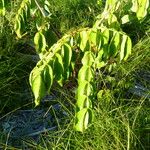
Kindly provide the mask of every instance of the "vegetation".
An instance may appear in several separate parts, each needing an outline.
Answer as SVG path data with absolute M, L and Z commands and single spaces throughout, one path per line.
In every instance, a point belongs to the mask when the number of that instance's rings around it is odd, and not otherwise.
M 39 2 L 35 0 L 24 0 L 20 2 L 7 1 L 1 0 L 0 5 L 1 22 L 0 35 L 0 73 L 1 77 L 0 84 L 0 108 L 2 117 L 9 115 L 11 111 L 25 107 L 28 109 L 34 108 L 33 100 L 29 85 L 29 82 L 34 96 L 35 105 L 38 106 L 43 98 L 44 101 L 45 96 L 56 92 L 59 96 L 56 100 L 68 115 L 62 117 L 62 121 L 57 123 L 58 128 L 45 134 L 41 134 L 39 142 L 23 139 L 19 148 L 26 149 L 98 149 L 149 149 L 149 138 L 150 134 L 149 127 L 150 123 L 149 112 L 150 95 L 149 77 L 150 69 L 149 16 L 149 1 L 133 0 L 132 2 L 124 0 L 119 2 L 115 0 L 108 0 L 104 2 L 97 0 L 82 1 L 78 0 L 53 1 L 43 0 Z M 7 142 L 7 137 L 2 132 L 0 144 L 3 149 L 13 149 Z M 52 103 L 47 106 L 51 108 Z M 55 114 L 56 121 L 58 114 Z

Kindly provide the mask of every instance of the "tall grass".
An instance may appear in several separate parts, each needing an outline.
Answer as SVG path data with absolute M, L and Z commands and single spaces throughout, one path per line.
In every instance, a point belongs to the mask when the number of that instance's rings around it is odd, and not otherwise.
M 146 150 L 150 149 L 149 142 L 150 144 L 150 116 L 149 118 L 150 110 L 149 108 L 150 104 L 149 98 L 150 92 L 147 92 L 144 96 L 140 96 L 130 91 L 130 89 L 135 87 L 136 83 L 139 83 L 147 89 L 150 89 L 149 79 L 150 69 L 150 35 L 148 30 L 146 37 L 139 41 L 138 37 L 142 37 L 141 32 L 138 32 L 138 28 L 136 28 L 136 36 L 132 36 L 136 43 L 133 49 L 132 54 L 128 60 L 122 64 L 118 64 L 114 70 L 106 78 L 105 71 L 97 76 L 97 91 L 103 90 L 103 93 L 99 92 L 102 97 L 98 95 L 94 103 L 94 109 L 95 117 L 94 121 L 84 133 L 78 133 L 73 130 L 74 112 L 74 91 L 71 89 L 54 89 L 58 90 L 61 96 L 57 100 L 61 105 L 63 109 L 68 115 L 60 120 L 62 121 L 58 123 L 58 130 L 50 131 L 40 135 L 40 138 L 37 142 L 32 139 L 23 139 L 17 149 L 32 149 L 43 150 L 47 149 L 66 150 L 130 150 Z M 13 20 L 11 20 L 15 14 L 19 1 L 13 2 L 12 0 L 10 7 L 12 13 L 11 15 L 7 14 L 6 22 L 1 22 L 0 45 L 0 112 L 3 116 L 7 112 L 15 109 L 15 108 L 23 105 L 32 99 L 28 89 L 28 76 L 30 71 L 34 65 L 32 61 L 26 57 L 18 57 L 18 52 L 24 53 L 24 52 L 27 47 L 26 42 L 29 39 L 22 39 L 26 41 L 16 41 L 14 33 L 11 32 Z M 96 15 L 103 9 L 99 7 L 93 1 L 87 0 L 89 1 L 53 0 L 50 3 L 50 8 L 52 13 L 51 24 L 52 28 L 63 34 L 70 29 L 85 26 L 90 26 L 92 25 Z M 15 149 L 15 146 L 6 145 L 7 142 L 0 138 L 0 149 Z M 147 18 L 147 22 L 140 27 L 143 33 L 148 27 L 149 22 Z M 34 35 L 34 29 L 31 22 L 30 27 L 33 32 L 30 36 Z M 55 113 L 56 121 L 61 114 Z M 134 29 L 132 28 L 125 28 L 131 31 Z M 27 89 L 27 93 L 23 93 L 26 91 Z

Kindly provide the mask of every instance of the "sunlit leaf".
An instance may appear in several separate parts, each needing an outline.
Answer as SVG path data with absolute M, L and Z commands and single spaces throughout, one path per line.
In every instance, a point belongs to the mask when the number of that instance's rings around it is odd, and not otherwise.
M 84 81 L 80 83 L 79 84 L 77 91 L 77 99 L 80 100 L 80 95 L 82 98 L 82 95 L 90 96 L 91 95 L 93 91 L 93 87 L 92 86 L 89 82 L 85 81 Z
M 110 14 L 108 18 L 108 27 L 111 28 L 118 30 L 120 29 L 120 26 L 116 16 L 114 14 Z
M 64 71 L 63 62 L 62 58 L 60 54 L 56 53 L 55 56 L 54 65 L 53 66 L 54 76 L 55 80 L 59 83 L 60 86 L 62 86 L 63 77 Z
M 118 9 L 121 3 L 119 2 L 121 1 L 115 0 L 106 0 L 105 8 L 104 11 L 109 11 L 113 13 L 114 12 Z
M 41 99 L 46 95 L 46 88 L 42 77 L 43 75 L 43 71 L 36 70 L 36 72 L 32 73 L 30 79 L 31 86 L 35 99 L 35 104 L 36 106 L 40 104 Z
M 147 10 L 149 6 L 149 0 L 138 0 L 138 2 L 139 6 L 136 14 L 137 14 L 137 17 L 139 20 L 143 18 L 147 15 Z
M 84 108 L 91 108 L 92 106 L 91 100 L 90 100 L 88 96 L 84 95 L 79 95 L 77 98 L 77 104 L 76 102 L 77 109 L 78 111 Z
M 43 34 L 41 33 L 43 32 L 38 31 L 40 32 L 37 32 L 34 38 L 34 41 L 37 53 L 40 53 L 38 54 L 43 53 L 46 51 L 46 40 Z
M 86 49 L 88 42 L 88 37 L 89 39 L 88 35 L 89 36 L 87 31 L 83 31 L 81 32 L 80 33 L 80 45 L 79 45 L 81 50 L 84 51 L 85 51 L 85 47 Z
M 30 7 L 31 1 L 29 0 L 23 0 L 20 5 L 20 7 L 17 12 L 15 18 L 15 20 L 14 29 L 16 33 L 18 38 L 20 38 L 24 35 L 26 34 L 23 32 L 27 31 L 24 29 L 26 29 L 27 19 L 29 17 L 30 13 Z
M 85 65 L 92 66 L 92 65 L 94 62 L 94 54 L 90 51 L 86 51 L 84 54 L 83 58 L 82 59 L 82 64 Z
M 87 66 L 83 66 L 79 71 L 78 76 L 78 82 L 83 82 L 84 80 L 89 81 L 93 80 L 94 76 L 94 73 L 91 67 Z
M 63 57 L 64 67 L 66 70 L 69 66 L 71 61 L 72 55 L 72 50 L 70 46 L 70 44 L 69 46 L 66 42 L 62 47 Z
M 124 60 L 128 60 L 127 59 L 131 53 L 132 46 L 132 42 L 130 38 L 128 36 L 126 43 L 125 51 L 124 56 Z
M 20 32 L 21 27 L 21 23 L 18 17 L 15 19 L 15 22 L 14 29 L 18 37 L 21 38 L 21 30 Z
M 89 39 L 92 44 L 93 45 L 97 46 L 97 30 L 96 27 L 93 31 L 92 29 L 89 35 Z
M 124 24 L 129 22 L 130 20 L 130 16 L 128 15 L 124 15 L 121 19 L 121 23 Z
M 99 50 L 101 47 L 101 40 L 102 36 L 101 38 L 102 35 L 100 31 L 101 30 L 99 30 L 95 28 L 91 30 L 89 35 L 89 39 L 92 47 L 97 49 L 93 51 L 95 51 Z
M 5 9 L 6 11 L 4 0 L 0 0 L 0 16 L 5 16 Z
M 93 115 L 91 110 L 89 109 L 85 108 L 83 109 L 78 112 L 77 111 L 76 118 L 76 123 L 74 127 L 75 130 L 78 131 L 82 132 L 86 129 L 87 129 L 89 122 L 93 121 L 92 120 Z
M 122 35 L 121 47 L 120 54 L 120 61 L 123 60 L 125 52 L 126 43 L 127 39 L 127 36 L 126 35 Z
M 147 10 L 149 6 L 149 0 L 132 0 L 132 4 L 131 11 L 135 12 L 137 17 L 139 20 L 143 18 L 147 15 Z
M 138 1 L 139 0 L 132 0 L 132 6 L 131 10 L 134 12 L 137 12 L 139 6 Z

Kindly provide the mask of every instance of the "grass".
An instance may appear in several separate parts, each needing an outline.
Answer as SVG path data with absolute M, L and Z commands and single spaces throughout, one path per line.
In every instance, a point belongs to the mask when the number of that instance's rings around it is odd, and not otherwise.
M 73 99 L 71 93 L 73 92 L 66 89 L 62 90 L 58 89 L 61 93 L 57 100 L 61 104 L 63 108 L 69 115 L 62 119 L 61 123 L 58 123 L 59 128 L 54 131 L 50 131 L 40 135 L 38 142 L 31 139 L 24 139 L 22 143 L 22 149 L 28 148 L 26 149 L 49 150 L 53 149 L 60 150 L 70 150 L 108 150 L 128 150 L 132 149 L 137 150 L 149 150 L 150 131 L 149 127 L 150 123 L 150 119 L 149 117 L 150 111 L 149 106 L 150 102 L 148 98 L 143 96 L 140 97 L 133 93 L 134 94 L 129 93 L 129 87 L 133 87 L 135 83 L 140 81 L 143 86 L 149 89 L 149 85 L 147 80 L 141 76 L 139 76 L 139 71 L 143 73 L 143 70 L 149 74 L 150 64 L 149 58 L 150 53 L 149 52 L 150 47 L 149 41 L 149 37 L 146 37 L 134 46 L 132 54 L 128 61 L 119 65 L 110 76 L 113 75 L 115 79 L 119 79 L 119 83 L 114 86 L 105 87 L 105 91 L 102 98 L 98 98 L 95 102 L 94 110 L 95 116 L 95 120 L 90 126 L 83 134 L 73 131 L 74 110 L 74 105 L 71 103 Z M 70 104 L 68 108 L 65 99 Z M 103 77 L 102 77 L 105 83 L 107 80 Z M 129 84 L 127 83 L 130 82 L 129 86 L 124 86 Z
M 78 0 L 59 0 L 57 1 L 53 0 L 51 1 L 50 2 L 50 9 L 52 13 L 51 20 L 51 26 L 61 33 L 62 34 L 63 34 L 69 31 L 67 30 L 73 29 L 71 30 L 78 28 L 88 26 L 92 26 L 94 21 L 95 21 L 95 16 L 97 16 L 101 11 L 102 7 L 98 6 L 97 5 L 95 0 L 82 0 L 84 1 Z
M 41 141 L 38 143 L 26 141 L 25 143 L 31 148 L 40 149 L 69 149 L 98 150 L 102 149 L 103 150 L 117 150 L 128 150 L 132 149 L 137 150 L 147 150 L 150 148 L 149 144 L 150 136 L 150 131 L 149 127 L 150 123 L 150 119 L 149 117 L 150 111 L 149 107 L 150 103 L 148 96 L 150 94 L 149 81 L 138 73 L 144 73 L 145 71 L 148 76 L 150 69 L 150 42 L 149 44 L 150 39 L 149 36 L 144 38 L 140 41 L 134 46 L 132 54 L 128 61 L 117 66 L 117 69 L 114 70 L 110 76 L 113 75 L 115 79 L 119 80 L 114 87 L 113 83 L 111 88 L 105 90 L 103 97 L 96 100 L 94 109 L 95 111 L 95 118 L 94 122 L 90 125 L 89 129 L 82 134 L 76 132 L 72 130 L 73 126 L 73 121 L 72 117 L 65 118 L 71 123 L 65 123 L 59 124 L 61 128 L 56 131 L 52 132 L 48 132 L 47 134 L 41 135 Z M 146 96 L 138 96 L 133 93 L 129 93 L 129 88 L 134 86 L 136 82 L 140 83 L 149 90 Z M 71 101 L 72 97 L 68 94 L 67 98 Z M 75 113 L 70 110 L 71 116 Z M 104 82 L 106 80 L 103 78 Z M 63 92 L 66 93 L 66 91 Z
M 148 31 L 149 19 L 147 18 L 142 27 L 140 25 L 140 32 L 136 27 L 136 36 L 131 34 L 132 38 L 135 39 L 132 54 L 126 62 L 118 64 L 116 68 L 112 72 L 108 74 L 106 69 L 105 71 L 97 76 L 97 90 L 99 93 L 94 103 L 94 108 L 95 118 L 93 122 L 84 133 L 75 132 L 73 129 L 75 111 L 74 113 L 75 105 L 74 92 L 71 88 L 67 88 L 60 89 L 55 87 L 55 90 L 60 93 L 57 102 L 61 105 L 63 110 L 69 114 L 58 123 L 58 129 L 41 134 L 38 141 L 31 139 L 24 139 L 18 142 L 21 144 L 18 146 L 8 144 L 9 135 L 4 135 L 1 131 L 0 136 L 0 149 L 32 149 L 43 150 L 47 149 L 60 150 L 119 150 L 146 150 L 150 149 L 149 142 L 150 144 L 150 107 L 150 101 L 148 97 L 150 94 L 150 83 L 149 79 L 150 69 L 150 32 Z M 34 65 L 34 63 L 23 54 L 21 58 L 17 56 L 19 52 L 24 53 L 31 53 L 29 51 L 25 52 L 25 48 L 33 49 L 24 41 L 16 41 L 14 33 L 11 33 L 12 24 L 9 24 L 7 30 L 5 26 L 8 22 L 4 22 L 2 31 L 0 37 L 0 82 L 0 112 L 4 117 L 8 112 L 8 114 L 23 106 L 32 100 L 30 89 L 28 83 L 28 77 L 30 72 Z M 83 1 L 57 0 L 59 1 L 52 0 L 50 3 L 52 14 L 52 26 L 62 34 L 71 29 L 86 26 L 91 26 L 93 23 L 96 15 L 101 11 L 101 7 L 94 5 L 94 1 L 87 1 L 84 3 Z M 136 83 L 138 83 L 148 90 L 144 96 L 137 95 L 136 92 L 130 92 L 131 88 L 135 87 Z M 59 117 L 62 115 L 54 111 L 56 121 Z M 142 36 L 141 31 L 145 33 L 147 29 L 146 36 L 141 39 Z M 7 15 L 8 21 L 14 14 L 13 9 L 11 16 Z M 15 2 L 13 7 L 17 8 Z M 133 25 L 130 29 L 130 32 L 133 28 Z M 27 89 L 27 93 L 23 92 Z

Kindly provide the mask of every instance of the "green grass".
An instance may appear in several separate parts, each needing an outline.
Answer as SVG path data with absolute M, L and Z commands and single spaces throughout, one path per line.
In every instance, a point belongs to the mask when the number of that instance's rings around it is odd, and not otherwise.
M 56 100 L 61 104 L 62 108 L 70 115 L 63 117 L 61 123 L 58 123 L 58 129 L 54 131 L 50 131 L 40 135 L 40 139 L 38 143 L 32 139 L 23 139 L 20 143 L 18 149 L 30 149 L 45 150 L 45 149 L 68 150 L 146 150 L 150 149 L 149 142 L 150 144 L 150 101 L 148 97 L 150 94 L 150 82 L 147 78 L 150 74 L 150 35 L 148 30 L 149 22 L 149 18 L 146 18 L 145 22 L 136 28 L 134 32 L 130 32 L 136 27 L 131 25 L 130 28 L 124 28 L 124 31 L 128 29 L 135 44 L 133 48 L 132 54 L 126 62 L 118 64 L 116 68 L 112 72 L 108 74 L 107 69 L 97 76 L 97 91 L 103 90 L 102 93 L 102 97 L 98 96 L 95 98 L 94 107 L 95 118 L 93 122 L 83 134 L 73 130 L 75 110 L 75 106 L 74 91 L 68 87 L 62 89 L 56 88 L 53 90 L 58 90 L 61 96 Z M 7 14 L 7 22 L 1 22 L 0 49 L 0 113 L 4 116 L 32 101 L 32 99 L 28 82 L 28 77 L 31 70 L 35 64 L 27 57 L 22 55 L 24 57 L 18 57 L 18 52 L 30 54 L 30 51 L 25 52 L 27 47 L 26 42 L 29 39 L 17 40 L 16 41 L 14 33 L 11 32 L 13 20 L 10 19 L 14 14 L 18 4 L 12 2 L 11 15 Z M 81 1 L 61 0 L 50 0 L 52 15 L 51 23 L 52 28 L 63 34 L 70 29 L 73 30 L 80 27 L 91 26 L 95 20 L 95 16 L 101 11 L 101 7 L 94 5 L 94 1 L 89 0 L 85 2 Z M 135 93 L 130 93 L 129 89 L 135 86 L 136 83 L 139 83 L 149 90 L 145 96 L 139 96 Z M 7 145 L 7 140 L 9 140 L 9 135 L 4 135 L 0 132 L 0 149 L 15 149 L 16 145 Z M 35 31 L 31 22 L 30 27 L 33 32 L 29 34 L 32 38 Z M 23 92 L 26 88 L 29 95 Z M 58 113 L 55 118 L 59 118 Z M 145 37 L 141 34 L 144 33 Z M 137 29 L 140 26 L 140 30 Z M 146 30 L 147 37 L 145 34 Z M 6 29 L 6 24 L 8 24 Z
M 84 1 L 78 0 L 59 0 L 57 1 L 53 0 L 51 1 L 50 2 L 50 9 L 52 13 L 51 20 L 51 26 L 58 31 L 63 34 L 67 32 L 69 31 L 67 30 L 73 29 L 71 30 L 78 28 L 88 26 L 92 26 L 94 21 L 95 21 L 95 16 L 97 16 L 101 11 L 102 7 L 97 5 L 95 0 L 82 0 Z
M 149 82 L 143 76 L 139 76 L 139 72 L 146 72 L 148 76 L 150 69 L 150 63 L 149 59 L 150 53 L 150 42 L 149 44 L 150 38 L 146 37 L 134 46 L 132 55 L 127 62 L 118 65 L 116 69 L 110 74 L 117 82 L 111 85 L 111 81 L 108 86 L 103 87 L 104 92 L 102 97 L 95 99 L 94 105 L 94 109 L 95 117 L 94 121 L 84 133 L 75 132 L 73 129 L 74 122 L 74 104 L 71 103 L 74 101 L 72 94 L 74 93 L 72 91 L 67 89 L 59 90 L 61 95 L 57 100 L 62 106 L 64 110 L 70 115 L 65 117 L 64 117 L 58 125 L 58 129 L 54 131 L 50 131 L 45 133 L 46 134 L 41 134 L 39 142 L 35 142 L 34 140 L 30 139 L 25 139 L 22 143 L 22 149 L 26 147 L 29 149 L 46 150 L 44 149 L 52 150 L 50 149 L 63 150 L 61 149 L 68 150 L 116 150 L 149 150 L 150 131 L 149 127 L 150 123 L 150 119 L 149 117 L 150 111 L 149 106 L 150 102 L 148 98 L 145 96 L 140 97 L 135 94 L 128 93 L 129 88 L 134 86 L 135 82 L 140 82 L 143 86 L 149 89 Z M 104 76 L 99 77 L 104 80 L 102 82 L 108 82 Z M 66 107 L 66 102 L 71 105 L 67 106 Z M 101 90 L 101 87 L 96 87 L 100 90 Z M 56 117 L 57 119 L 57 115 L 62 115 L 57 113 Z M 150 91 L 147 95 L 150 95 Z

